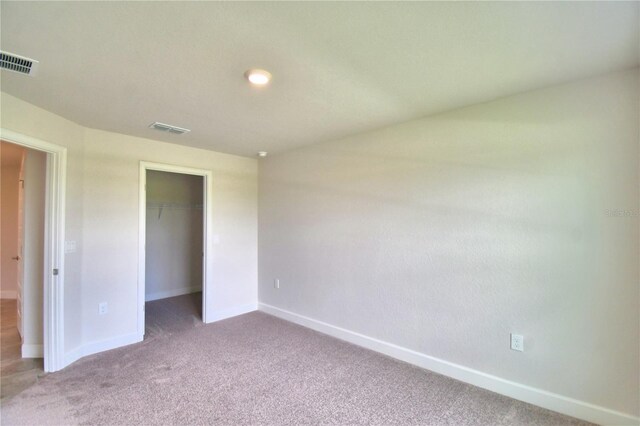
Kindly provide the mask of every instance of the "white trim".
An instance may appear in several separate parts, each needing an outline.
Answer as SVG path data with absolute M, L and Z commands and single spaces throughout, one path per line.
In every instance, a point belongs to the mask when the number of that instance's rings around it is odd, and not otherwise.
M 144 339 L 145 321 L 144 307 L 145 303 L 145 279 L 146 273 L 145 269 L 146 219 L 146 170 L 152 170 L 194 175 L 203 177 L 203 237 L 203 262 L 202 290 L 203 294 L 202 301 L 202 318 L 204 323 L 213 322 L 209 317 L 207 306 L 212 303 L 213 289 L 213 283 L 211 271 L 213 271 L 212 258 L 209 254 L 213 252 L 212 233 L 213 216 L 212 214 L 213 174 L 211 170 L 200 169 L 152 162 L 140 161 L 139 176 L 139 238 L 138 269 L 138 322 L 137 332 L 140 340 Z
M 157 292 L 145 295 L 145 299 L 147 302 L 161 299 L 183 295 L 199 292 L 201 291 L 201 287 L 190 287 L 186 288 L 172 289 L 170 290 Z
M 66 176 L 67 162 L 67 148 L 3 128 L 0 128 L 0 139 L 32 149 L 47 153 L 46 199 L 45 204 L 44 287 L 43 295 L 44 305 L 43 315 L 44 329 L 44 371 L 49 372 L 54 372 L 66 366 L 64 362 L 64 254 Z M 54 269 L 58 269 L 58 275 L 53 274 Z
M 90 343 L 83 345 L 82 356 L 86 356 L 118 348 L 132 344 L 137 343 L 141 341 L 138 337 L 137 333 L 132 333 L 120 336 L 113 338 L 106 339 Z
M 44 354 L 44 350 L 43 345 L 39 344 L 22 344 L 21 350 L 21 354 L 22 358 L 42 358 Z
M 259 310 L 272 315 L 354 344 L 438 373 L 515 399 L 523 401 L 567 415 L 604 425 L 621 425 L 636 424 L 640 423 L 640 418 L 592 404 L 508 380 L 399 346 L 304 316 L 269 305 L 260 303 Z
M 64 359 L 64 363 L 65 365 L 69 365 L 77 361 L 81 358 L 83 357 L 83 347 L 81 346 L 75 349 L 70 351 L 65 354 Z
M 226 309 L 218 311 L 214 311 L 212 315 L 210 315 L 211 322 L 219 321 L 240 315 L 241 315 L 258 310 L 258 303 L 251 303 L 249 304 L 241 305 Z
M 1 290 L 0 293 L 0 298 L 3 299 L 17 299 L 17 291 L 13 290 Z
M 141 339 L 138 338 L 138 333 L 132 333 L 130 334 L 124 335 L 113 338 L 88 343 L 77 348 L 65 354 L 65 365 L 68 365 L 78 360 L 83 357 L 106 351 L 141 342 Z
M 133 344 L 143 342 L 137 332 L 126 335 L 123 335 L 115 338 L 103 340 L 86 344 L 66 353 L 64 358 L 65 366 L 77 361 L 83 357 Z M 214 311 L 212 318 L 212 322 L 218 321 L 254 311 L 258 308 L 257 303 L 253 303 L 234 307 L 221 311 Z

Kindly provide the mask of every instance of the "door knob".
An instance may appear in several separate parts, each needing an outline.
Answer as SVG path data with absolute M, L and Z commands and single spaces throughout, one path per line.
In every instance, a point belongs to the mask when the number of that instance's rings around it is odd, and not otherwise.
M 19 261 L 20 259 L 20 257 L 18 256 L 12 257 L 13 260 Z

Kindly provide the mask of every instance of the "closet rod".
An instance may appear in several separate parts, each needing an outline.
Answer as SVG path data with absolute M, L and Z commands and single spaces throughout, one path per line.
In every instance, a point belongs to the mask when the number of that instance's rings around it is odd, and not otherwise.
M 173 203 L 147 203 L 147 210 L 158 209 L 158 221 L 161 217 L 162 213 L 164 209 L 177 210 L 203 210 L 203 204 L 195 204 Z

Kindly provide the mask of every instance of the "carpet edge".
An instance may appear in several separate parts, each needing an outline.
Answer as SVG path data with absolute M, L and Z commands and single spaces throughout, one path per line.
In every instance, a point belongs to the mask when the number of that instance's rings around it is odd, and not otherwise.
M 411 364 L 496 393 L 570 416 L 604 425 L 634 425 L 640 423 L 640 417 L 620 412 L 568 397 L 505 379 L 415 351 L 317 320 L 264 303 L 258 303 L 258 310 L 274 316 L 391 357 Z

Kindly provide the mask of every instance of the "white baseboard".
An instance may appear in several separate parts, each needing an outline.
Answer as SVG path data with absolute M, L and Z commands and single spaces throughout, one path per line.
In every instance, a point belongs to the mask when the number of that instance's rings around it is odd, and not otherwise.
M 156 292 L 145 295 L 145 301 L 147 302 L 155 300 L 161 299 L 183 295 L 202 291 L 201 285 L 200 287 L 186 288 L 173 289 L 165 291 Z
M 44 354 L 43 345 L 41 344 L 22 344 L 21 348 L 21 352 L 22 358 L 43 358 Z
M 75 362 L 81 358 L 83 357 L 83 347 L 81 346 L 70 351 L 65 353 L 63 365 L 62 369 L 63 368 L 64 368 Z
M 140 342 L 144 339 L 136 333 L 131 334 L 125 335 L 110 339 L 89 343 L 74 349 L 65 354 L 64 363 L 64 368 L 83 357 L 105 351 Z M 210 323 L 233 317 L 254 311 L 258 309 L 257 303 L 242 305 L 219 311 L 214 312 L 208 322 Z
M 215 311 L 211 314 L 207 314 L 207 323 L 210 323 L 226 319 L 258 310 L 258 303 L 251 303 L 249 304 L 241 305 L 223 310 Z
M 115 338 L 103 340 L 86 344 L 68 352 L 65 354 L 64 363 L 64 368 L 83 357 L 136 343 L 142 341 L 136 333 L 119 336 Z
M 65 354 L 64 363 L 64 368 L 83 357 L 105 351 L 140 342 L 143 340 L 143 336 L 139 336 L 138 332 L 113 338 L 90 343 L 83 345 L 70 351 Z M 208 322 L 210 323 L 254 311 L 258 309 L 257 303 L 242 305 L 219 311 L 214 312 Z
M 0 298 L 3 299 L 17 299 L 17 291 L 13 290 L 1 290 L 0 293 Z
M 431 371 L 519 400 L 567 415 L 603 425 L 636 425 L 640 423 L 640 418 L 550 392 L 511 381 L 421 353 L 323 322 L 269 305 L 260 303 L 259 310 L 275 316 L 351 343 L 389 356 Z

